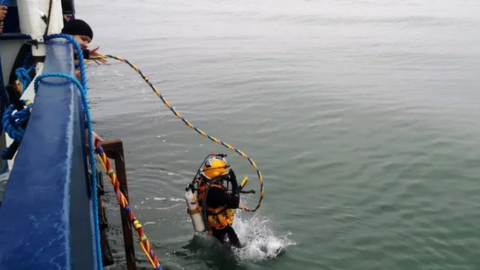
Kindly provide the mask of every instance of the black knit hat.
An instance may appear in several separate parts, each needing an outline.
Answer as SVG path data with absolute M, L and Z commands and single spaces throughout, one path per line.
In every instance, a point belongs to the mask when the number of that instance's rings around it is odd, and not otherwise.
M 73 0 L 62 0 L 61 2 L 62 6 L 62 10 L 64 15 L 67 14 L 73 14 Z
M 90 37 L 90 39 L 93 39 L 93 32 L 91 28 L 85 21 L 78 19 L 72 19 L 65 23 L 63 30 L 62 28 L 62 33 L 72 35 L 82 35 Z

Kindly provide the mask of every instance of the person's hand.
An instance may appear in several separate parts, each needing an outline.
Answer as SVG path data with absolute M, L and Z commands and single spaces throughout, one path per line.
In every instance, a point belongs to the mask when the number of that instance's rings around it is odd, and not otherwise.
M 94 57 L 102 57 L 104 56 L 96 51 L 100 48 L 99 47 L 98 45 L 96 48 L 89 51 L 89 55 L 91 58 Z M 108 62 L 107 61 L 105 58 L 97 58 L 91 60 L 95 61 L 99 66 L 101 62 L 102 63 L 104 64 Z
M 94 144 L 95 145 L 97 145 L 97 143 L 105 141 L 99 136 L 99 135 L 92 131 L 93 138 Z
M 3 33 L 4 23 L 3 21 L 0 21 L 0 34 L 2 34 Z
M 8 7 L 6 6 L 0 6 L 0 21 L 3 21 L 5 18 L 7 14 Z
M 105 141 L 100 137 L 100 136 L 93 131 L 92 132 L 92 133 L 94 145 L 95 147 L 97 144 L 97 143 Z M 89 147 L 88 130 L 89 129 L 85 129 L 86 146 Z

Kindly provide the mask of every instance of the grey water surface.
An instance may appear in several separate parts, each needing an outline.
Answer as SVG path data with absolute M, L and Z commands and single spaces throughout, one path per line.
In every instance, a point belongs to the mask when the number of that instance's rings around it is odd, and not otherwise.
M 106 66 L 88 65 L 89 94 L 96 131 L 106 139 L 122 138 L 125 146 L 131 204 L 163 266 L 169 269 L 259 269 L 392 270 L 480 270 L 480 147 L 480 33 L 480 2 L 471 0 L 392 1 L 354 0 L 229 0 L 141 0 L 76 1 L 77 17 L 89 21 L 95 32 L 92 48 L 100 44 L 100 52 L 122 56 L 136 64 L 174 107 L 197 127 L 245 152 L 256 162 L 264 176 L 265 195 L 262 207 L 255 214 L 243 212 L 236 227 L 243 240 L 252 242 L 249 252 L 230 256 L 201 237 L 194 237 L 183 199 L 184 188 L 205 156 L 211 152 L 225 152 L 238 177 L 250 176 L 247 188 L 257 189 L 257 195 L 244 195 L 244 203 L 253 208 L 258 198 L 258 180 L 249 163 L 236 154 L 197 134 L 173 115 L 140 77 L 125 64 L 111 60 Z M 117 263 L 113 269 L 126 269 L 118 205 L 110 187 L 107 208 L 111 224 L 110 237 Z M 268 256 L 259 250 L 273 242 L 285 249 L 277 256 Z M 142 269 L 152 269 L 137 244 L 136 251 Z

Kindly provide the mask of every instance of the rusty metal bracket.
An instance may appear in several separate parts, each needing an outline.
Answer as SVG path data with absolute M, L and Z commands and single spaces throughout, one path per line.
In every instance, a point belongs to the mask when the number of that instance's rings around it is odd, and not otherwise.
M 115 168 L 118 181 L 120 185 L 120 189 L 125 196 L 127 200 L 129 200 L 127 182 L 126 171 L 123 147 L 123 142 L 120 140 L 113 140 L 107 141 L 100 143 L 108 159 L 113 159 L 115 162 Z M 124 243 L 127 265 L 127 270 L 137 270 L 135 262 L 136 261 L 135 254 L 133 236 L 133 230 L 130 222 L 123 208 L 120 205 L 120 210 L 122 222 L 123 233 Z

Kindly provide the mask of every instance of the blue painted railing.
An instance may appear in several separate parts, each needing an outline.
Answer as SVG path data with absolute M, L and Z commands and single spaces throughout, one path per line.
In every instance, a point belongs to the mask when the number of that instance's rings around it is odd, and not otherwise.
M 81 110 L 81 98 L 78 88 L 69 81 L 61 78 L 46 78 L 41 81 L 34 103 L 33 110 L 10 175 L 0 213 L 0 269 L 16 270 L 39 269 L 73 269 L 84 270 L 97 269 L 96 248 L 92 221 L 91 188 L 88 178 L 86 159 L 84 119 Z M 59 72 L 74 75 L 74 67 L 72 45 L 63 39 L 49 42 L 43 73 Z

